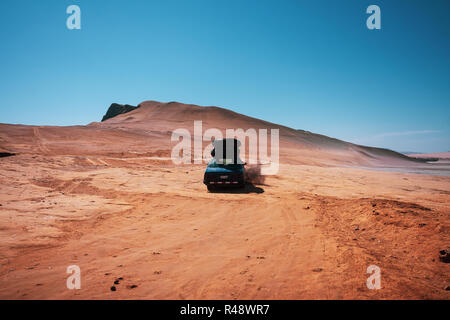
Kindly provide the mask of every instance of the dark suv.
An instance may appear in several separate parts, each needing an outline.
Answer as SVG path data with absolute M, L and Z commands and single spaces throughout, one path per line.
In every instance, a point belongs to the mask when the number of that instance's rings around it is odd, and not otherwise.
M 214 158 L 208 163 L 204 176 L 204 183 L 211 192 L 215 187 L 226 186 L 243 187 L 245 184 L 245 173 L 244 164 L 218 164 Z
M 217 187 L 223 186 L 226 187 L 243 187 L 245 184 L 245 172 L 244 165 L 239 156 L 239 152 L 240 142 L 236 139 L 225 139 L 223 140 L 217 140 L 213 142 L 214 149 L 211 152 L 212 158 L 208 164 L 204 176 L 204 183 L 210 191 Z

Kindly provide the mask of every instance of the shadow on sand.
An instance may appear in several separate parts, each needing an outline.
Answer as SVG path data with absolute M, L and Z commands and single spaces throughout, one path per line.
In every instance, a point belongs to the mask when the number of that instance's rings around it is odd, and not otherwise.
M 240 194 L 246 194 L 255 193 L 260 194 L 264 192 L 264 189 L 261 188 L 256 186 L 252 183 L 247 182 L 244 187 L 240 188 L 226 187 L 216 187 L 212 190 L 209 192 L 214 193 L 221 193 Z

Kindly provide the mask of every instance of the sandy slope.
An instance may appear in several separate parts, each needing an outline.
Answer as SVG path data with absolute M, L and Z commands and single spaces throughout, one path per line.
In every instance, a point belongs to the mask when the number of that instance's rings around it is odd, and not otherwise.
M 444 289 L 448 285 L 449 265 L 439 261 L 439 250 L 449 247 L 450 177 L 371 171 L 348 166 L 369 164 L 373 165 L 412 164 L 387 151 L 358 147 L 322 136 L 287 130 L 282 135 L 282 165 L 278 175 L 267 177 L 263 185 L 248 185 L 242 191 L 208 193 L 202 182 L 204 165 L 175 165 L 164 159 L 170 149 L 168 131 L 176 125 L 177 115 L 149 106 L 101 123 L 65 128 L 0 125 L 0 148 L 18 155 L 0 158 L 0 298 L 41 299 L 142 299 L 255 299 L 372 299 L 376 298 L 449 299 L 449 292 Z M 82 274 L 82 290 L 66 289 L 66 267 L 73 264 L 80 266 Z M 234 119 L 240 125 L 255 120 L 223 114 L 209 112 L 200 117 L 219 127 Z M 373 264 L 380 266 L 382 274 L 382 290 L 368 290 L 366 268 Z M 113 293 L 110 288 L 118 277 L 123 277 Z M 188 126 L 191 115 L 186 113 L 182 125 Z M 135 124 L 125 124 L 129 116 L 135 117 Z
M 0 124 L 0 148 L 9 152 L 28 153 L 37 152 L 52 155 L 104 155 L 125 157 L 146 156 L 162 156 L 169 157 L 172 149 L 178 142 L 171 142 L 171 134 L 176 129 L 183 128 L 193 133 L 194 121 L 202 120 L 203 132 L 210 128 L 218 128 L 224 135 L 227 128 L 256 129 L 280 129 L 280 159 L 285 163 L 315 165 L 355 165 L 372 167 L 377 166 L 413 166 L 424 163 L 398 153 L 384 149 L 361 146 L 310 132 L 290 128 L 253 118 L 218 107 L 203 107 L 172 102 L 164 103 L 153 101 L 147 101 L 140 104 L 140 108 L 125 114 L 119 115 L 104 122 L 95 122 L 85 126 L 56 127 L 52 126 L 31 126 Z

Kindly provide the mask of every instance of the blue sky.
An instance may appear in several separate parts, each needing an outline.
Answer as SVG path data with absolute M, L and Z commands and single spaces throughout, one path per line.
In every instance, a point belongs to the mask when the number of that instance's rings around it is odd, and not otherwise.
M 1 0 L 0 5 L 0 94 L 1 98 L 0 123 L 63 125 L 84 124 L 100 120 L 111 102 L 137 104 L 145 100 L 174 101 L 204 105 L 216 105 L 269 121 L 358 143 L 404 151 L 438 152 L 450 150 L 450 36 L 449 1 L 370 0 L 318 1 L 183 0 L 175 1 L 129 0 L 49 0 L 41 1 Z M 367 30 L 365 9 L 371 4 L 377 4 L 381 9 L 381 30 Z M 81 7 L 81 30 L 68 30 L 66 26 L 66 9 L 71 3 Z

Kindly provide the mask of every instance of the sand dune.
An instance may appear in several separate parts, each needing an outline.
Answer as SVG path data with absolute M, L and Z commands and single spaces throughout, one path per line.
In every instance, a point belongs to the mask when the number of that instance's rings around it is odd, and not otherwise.
M 204 107 L 183 104 L 175 102 L 163 103 L 152 101 L 147 101 L 140 104 L 137 109 L 100 122 L 94 122 L 86 126 L 55 127 L 51 126 L 29 126 L 0 124 L 0 146 L 8 150 L 21 153 L 40 152 L 57 155 L 81 154 L 88 155 L 120 155 L 128 158 L 132 154 L 157 154 L 161 156 L 170 156 L 170 152 L 174 144 L 170 140 L 171 133 L 178 128 L 184 128 L 193 132 L 194 121 L 201 120 L 203 125 L 203 130 L 214 128 L 221 130 L 224 135 L 227 128 L 257 129 L 280 129 L 280 157 L 282 162 L 296 164 L 325 165 L 394 166 L 412 166 L 424 162 L 390 150 L 361 146 L 325 136 L 301 130 L 297 130 L 265 121 L 253 118 L 225 109 L 217 107 Z
M 337 163 L 346 163 L 372 165 L 400 164 L 404 165 L 413 164 L 411 159 L 399 153 L 384 149 L 360 146 L 336 139 L 302 130 L 297 130 L 240 114 L 229 110 L 217 107 L 202 107 L 194 105 L 188 105 L 175 102 L 163 103 L 152 101 L 147 101 L 140 104 L 140 108 L 131 112 L 117 116 L 100 124 L 96 123 L 90 125 L 110 128 L 147 129 L 163 132 L 172 131 L 180 127 L 191 129 L 194 120 L 202 120 L 204 129 L 217 128 L 225 132 L 225 128 L 241 128 L 245 130 L 249 128 L 262 129 L 270 129 L 275 128 L 280 130 L 280 137 L 283 148 L 290 151 L 281 154 L 293 162 L 308 164 L 308 160 L 317 164 L 317 159 L 321 159 L 324 164 Z M 297 157 L 297 162 L 293 156 Z
M 374 171 L 360 168 L 413 167 L 419 163 L 389 150 L 359 146 L 320 135 L 276 125 L 219 108 L 149 101 L 130 112 L 85 126 L 57 127 L 0 124 L 0 147 L 2 152 L 17 154 L 0 158 L 0 298 L 7 299 L 433 299 L 448 299 L 450 266 L 439 259 L 439 251 L 447 248 L 450 242 L 450 178 L 446 176 Z M 173 129 L 183 127 L 191 130 L 193 120 L 202 120 L 205 128 L 279 128 L 281 165 L 278 174 L 239 190 L 208 193 L 202 182 L 204 165 L 174 165 L 170 159 L 170 136 Z M 68 265 L 78 265 L 81 270 L 81 290 L 69 290 L 66 286 Z M 381 270 L 381 290 L 369 290 L 366 285 L 368 265 L 378 265 Z

